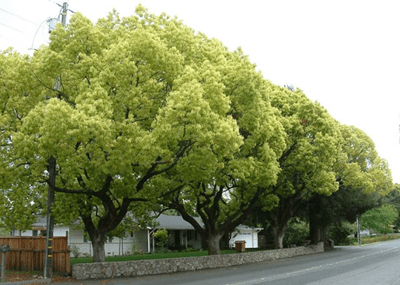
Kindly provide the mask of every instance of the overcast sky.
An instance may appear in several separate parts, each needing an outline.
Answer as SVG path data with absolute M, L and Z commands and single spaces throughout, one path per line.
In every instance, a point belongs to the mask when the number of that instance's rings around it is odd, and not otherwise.
M 334 0 L 336 1 L 278 0 L 273 1 L 265 0 L 212 0 L 193 1 L 181 0 L 151 0 L 147 1 L 127 0 L 102 1 L 96 0 L 68 0 L 69 9 L 80 12 L 95 22 L 100 17 L 104 17 L 115 7 L 122 17 L 134 14 L 135 7 L 140 3 L 152 13 L 157 14 L 164 12 L 172 16 L 177 16 L 187 25 L 221 41 L 231 50 L 240 46 L 266 78 L 278 85 L 292 85 L 303 90 L 309 98 L 322 104 L 332 116 L 343 124 L 356 126 L 367 133 L 374 141 L 380 156 L 387 160 L 391 169 L 394 182 L 400 183 L 400 151 L 399 134 L 400 112 L 400 97 L 398 85 L 400 78 L 400 1 L 394 0 L 368 1 Z M 0 50 L 12 46 L 20 52 L 32 54 L 32 49 L 48 43 L 48 26 L 46 21 L 50 18 L 58 18 L 62 1 L 50 0 L 0 0 Z M 67 20 L 73 14 L 69 10 Z

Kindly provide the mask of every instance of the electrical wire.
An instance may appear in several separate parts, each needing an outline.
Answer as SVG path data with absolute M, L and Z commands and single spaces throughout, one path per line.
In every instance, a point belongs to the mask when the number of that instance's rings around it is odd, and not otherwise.
M 0 9 L 0 10 L 11 15 L 27 22 L 32 24 L 36 26 L 37 26 L 39 25 L 31 21 L 20 16 L 5 10 L 1 8 Z
M 19 30 L 5 24 L 1 23 L 0 24 L 1 25 L 13 30 L 23 34 L 26 34 L 24 32 Z
M 17 42 L 22 45 L 25 45 L 26 43 L 22 41 L 21 41 L 18 39 L 11 39 L 0 34 L 0 38 L 6 39 L 5 40 L 6 42 L 13 43 Z M 6 49 L 12 47 L 10 48 L 14 48 L 12 46 L 8 46 L 4 48 L 2 48 L 4 49 L 0 48 L 0 53 L 6 50 Z
M 42 25 L 48 21 L 50 20 L 48 19 L 46 20 L 40 24 L 37 30 L 36 31 L 32 41 L 32 45 L 30 49 L 29 47 L 29 50 L 33 50 L 34 48 L 34 42 L 38 32 Z

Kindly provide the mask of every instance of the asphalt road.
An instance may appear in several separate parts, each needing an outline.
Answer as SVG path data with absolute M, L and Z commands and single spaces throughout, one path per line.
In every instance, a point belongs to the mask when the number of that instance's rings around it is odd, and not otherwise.
M 194 285 L 245 285 L 262 284 L 275 285 L 280 284 L 288 285 L 295 284 L 328 285 L 332 284 L 336 285 L 379 284 L 400 284 L 400 240 L 392 241 L 358 247 L 336 247 L 334 251 L 312 255 L 246 265 L 218 269 L 160 275 L 129 278 L 78 282 L 86 285 L 93 284 L 102 284 L 165 285 L 179 285 L 183 284 Z

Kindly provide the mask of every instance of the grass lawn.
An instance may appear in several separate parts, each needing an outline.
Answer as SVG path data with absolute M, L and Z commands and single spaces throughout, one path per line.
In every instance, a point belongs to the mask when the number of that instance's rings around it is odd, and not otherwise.
M 180 252 L 157 253 L 145 254 L 137 254 L 126 256 L 112 256 L 106 257 L 106 262 L 128 261 L 133 260 L 157 259 L 175 258 L 186 257 L 194 257 L 205 256 L 209 254 L 206 250 L 202 250 L 203 251 Z M 92 257 L 83 257 L 81 258 L 70 258 L 70 265 L 81 263 L 92 263 Z M 238 252 L 233 249 L 227 250 L 221 250 L 221 254 L 233 254 Z M 261 249 L 246 249 L 246 252 L 251 252 L 258 251 Z
M 361 244 L 367 244 L 372 243 L 385 241 L 397 239 L 400 239 L 400 235 L 396 235 L 381 235 L 371 236 L 361 237 Z M 351 245 L 358 245 L 358 243 L 357 238 L 352 238 L 351 241 Z

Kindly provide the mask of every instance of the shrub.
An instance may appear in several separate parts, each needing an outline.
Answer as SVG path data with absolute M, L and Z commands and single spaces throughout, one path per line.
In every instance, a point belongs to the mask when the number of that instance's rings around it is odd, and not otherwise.
M 153 233 L 154 236 L 158 241 L 157 245 L 159 246 L 163 249 L 169 238 L 168 231 L 164 228 L 165 229 L 160 229 Z
M 308 223 L 294 219 L 288 223 L 288 224 L 283 242 L 283 246 L 285 247 L 289 247 L 293 245 L 300 246 L 302 246 L 309 235 L 309 228 Z
M 81 255 L 79 248 L 75 245 L 73 245 L 71 251 L 74 257 L 77 258 Z
M 351 243 L 351 239 L 347 237 L 356 231 L 355 230 L 354 226 L 347 222 L 342 222 L 344 223 L 336 223 L 328 227 L 328 237 L 334 240 L 335 245 L 347 245 Z

